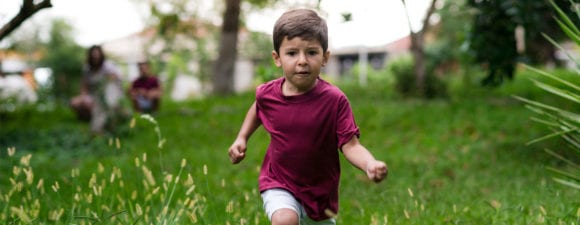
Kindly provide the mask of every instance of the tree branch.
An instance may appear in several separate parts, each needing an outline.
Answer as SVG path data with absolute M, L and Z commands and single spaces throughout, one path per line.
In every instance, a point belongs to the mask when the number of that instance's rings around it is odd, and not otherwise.
M 423 25 L 422 32 L 426 33 L 429 28 L 431 27 L 429 23 L 429 21 L 431 17 L 435 10 L 436 6 L 437 0 L 433 0 L 431 3 L 431 4 L 427 11 L 423 21 Z
M 46 8 L 52 7 L 51 0 L 43 0 L 35 5 L 33 0 L 23 0 L 23 3 L 18 14 L 15 16 L 6 24 L 0 29 L 0 40 L 4 39 L 8 35 L 17 28 L 27 19 L 40 10 Z

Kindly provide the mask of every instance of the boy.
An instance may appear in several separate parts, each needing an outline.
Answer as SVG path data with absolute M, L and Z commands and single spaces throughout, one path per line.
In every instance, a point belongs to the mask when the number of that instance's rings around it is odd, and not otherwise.
M 284 76 L 261 85 L 256 90 L 256 100 L 249 109 L 236 139 L 228 151 L 231 162 L 236 164 L 245 158 L 247 140 L 261 124 L 270 135 L 271 141 L 262 164 L 259 180 L 259 187 L 264 203 L 264 208 L 272 224 L 335 224 L 335 220 L 330 216 L 338 212 L 338 191 L 340 172 L 338 148 L 342 151 L 346 159 L 352 164 L 367 173 L 368 178 L 378 183 L 387 177 L 387 167 L 384 162 L 376 160 L 368 150 L 358 142 L 359 131 L 346 96 L 336 87 L 319 78 L 320 70 L 327 63 L 329 56 L 326 22 L 313 11 L 305 9 L 287 11 L 276 22 L 273 33 L 274 49 L 272 53 L 276 66 L 282 68 Z

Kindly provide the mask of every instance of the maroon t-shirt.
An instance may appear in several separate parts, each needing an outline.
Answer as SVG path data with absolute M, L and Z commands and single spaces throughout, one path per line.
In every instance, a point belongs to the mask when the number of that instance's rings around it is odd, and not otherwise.
M 256 103 L 257 116 L 263 126 L 270 135 L 271 140 L 263 162 L 259 178 L 259 191 L 263 191 L 275 188 L 281 188 L 289 191 L 301 202 L 310 218 L 317 220 L 329 219 L 324 210 L 330 210 L 334 213 L 338 213 L 338 190 L 340 174 L 339 156 L 338 150 L 355 135 L 359 137 L 359 131 L 347 98 L 338 88 L 321 79 L 313 89 L 301 95 L 295 96 L 284 96 L 281 91 L 284 78 L 280 78 L 261 85 L 257 88 L 256 97 Z
M 159 80 L 154 76 L 141 76 L 139 77 L 133 81 L 132 85 L 132 89 L 136 89 L 140 88 L 148 90 L 159 87 Z

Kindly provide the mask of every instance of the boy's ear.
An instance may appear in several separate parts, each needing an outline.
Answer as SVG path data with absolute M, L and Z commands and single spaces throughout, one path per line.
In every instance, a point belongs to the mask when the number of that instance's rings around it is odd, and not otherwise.
M 279 67 L 281 67 L 282 64 L 280 60 L 280 56 L 278 54 L 274 49 L 272 52 L 272 57 L 276 66 Z
M 322 65 L 323 67 L 327 64 L 330 57 L 330 51 L 327 50 L 323 55 L 323 61 Z

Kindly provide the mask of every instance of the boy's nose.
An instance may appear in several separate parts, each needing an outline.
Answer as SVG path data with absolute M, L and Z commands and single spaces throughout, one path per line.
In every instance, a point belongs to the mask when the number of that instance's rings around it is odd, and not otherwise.
M 298 64 L 302 65 L 307 64 L 307 58 L 305 53 L 300 53 L 298 57 Z

